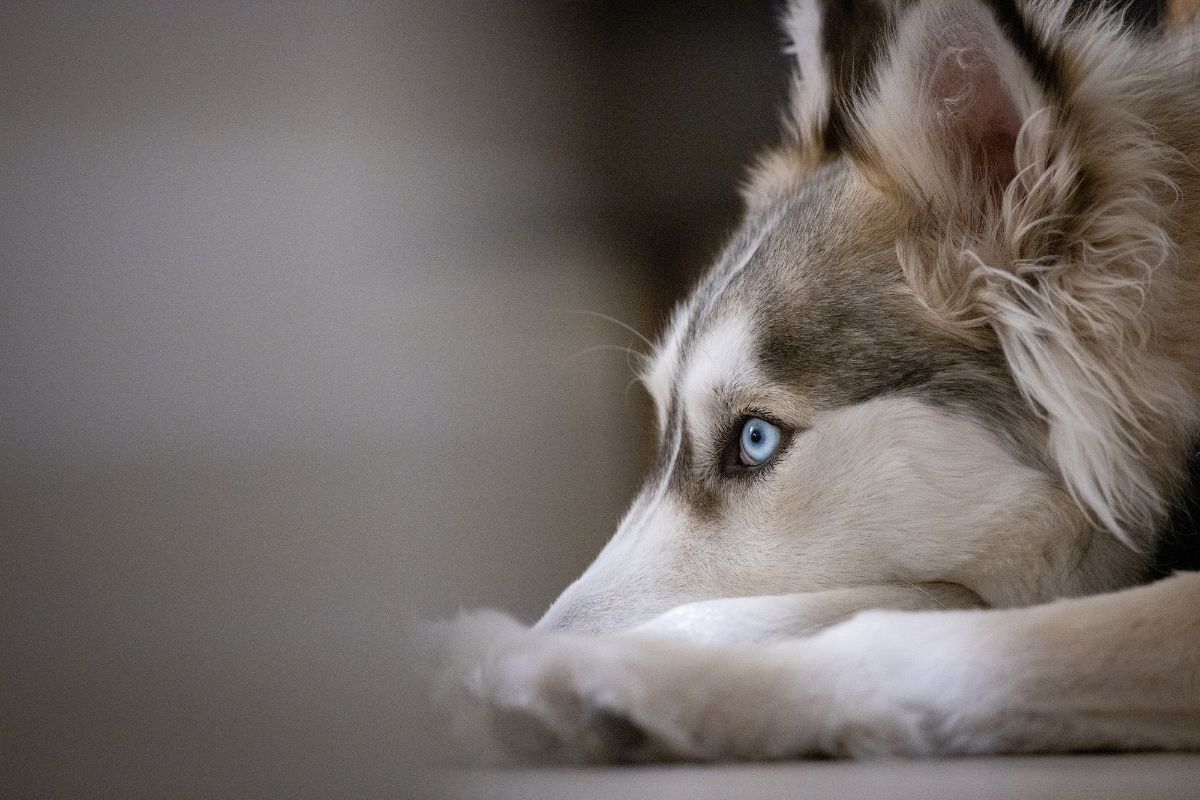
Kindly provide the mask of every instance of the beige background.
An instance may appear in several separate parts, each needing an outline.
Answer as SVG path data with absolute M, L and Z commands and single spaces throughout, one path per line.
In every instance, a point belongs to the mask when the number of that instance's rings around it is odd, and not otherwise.
M 487 603 L 532 620 L 599 549 L 635 488 L 648 434 L 625 354 L 592 346 L 637 344 L 628 332 L 573 310 L 607 312 L 649 333 L 735 212 L 733 185 L 752 136 L 770 139 L 781 70 L 768 86 L 748 79 L 778 43 L 773 32 L 742 52 L 720 13 L 675 2 L 653 13 L 613 5 L 390 3 L 6 3 L 0 18 L 0 689 L 0 796 L 196 796 L 405 794 L 410 774 L 398 752 L 415 729 L 405 716 L 403 620 Z M 752 53 L 725 71 L 709 43 L 719 36 L 726 51 Z M 770 26 L 767 3 L 751 24 Z

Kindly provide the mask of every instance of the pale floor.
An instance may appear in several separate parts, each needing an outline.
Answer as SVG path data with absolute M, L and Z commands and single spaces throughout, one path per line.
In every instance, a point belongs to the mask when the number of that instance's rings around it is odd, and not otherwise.
M 444 800 L 483 798 L 490 800 L 517 800 L 617 798 L 624 800 L 758 800 L 762 798 L 799 798 L 923 800 L 950 798 L 957 800 L 1100 800 L 1123 798 L 1131 800 L 1189 800 L 1200 797 L 1200 754 L 1137 754 L 1117 755 L 969 758 L 929 761 L 890 761 L 868 762 L 817 761 L 751 765 L 625 767 L 576 769 L 570 768 L 460 770 L 426 774 L 414 789 L 414 797 Z

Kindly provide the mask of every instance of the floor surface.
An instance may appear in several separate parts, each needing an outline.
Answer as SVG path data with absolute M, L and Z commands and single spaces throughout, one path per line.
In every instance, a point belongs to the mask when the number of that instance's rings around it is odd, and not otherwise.
M 859 762 L 827 761 L 753 765 L 507 769 L 445 771 L 426 775 L 415 796 L 437 800 L 484 798 L 491 800 L 538 800 L 554 798 L 585 800 L 600 798 L 671 800 L 798 798 L 925 800 L 948 798 L 955 800 L 1116 800 L 1191 800 L 1200 797 L 1200 754 L 1137 754 L 1122 755 L 968 758 L 933 761 L 897 761 Z

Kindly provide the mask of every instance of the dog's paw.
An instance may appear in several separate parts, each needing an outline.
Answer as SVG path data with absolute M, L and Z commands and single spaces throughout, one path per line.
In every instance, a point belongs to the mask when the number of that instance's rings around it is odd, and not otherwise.
M 771 721 L 770 683 L 775 671 L 759 657 L 743 658 L 735 651 L 699 646 L 641 635 L 585 636 L 508 629 L 486 645 L 469 632 L 471 622 L 461 631 L 451 634 L 449 649 L 461 656 L 469 650 L 482 658 L 472 666 L 447 668 L 440 676 L 441 699 L 465 752 L 475 761 L 509 760 L 574 763 L 623 763 L 647 761 L 779 757 L 793 745 L 780 737 L 787 732 Z
M 622 763 L 663 758 L 679 754 L 672 745 L 678 734 L 676 721 L 659 718 L 652 713 L 645 697 L 652 687 L 646 668 L 652 657 L 646 648 L 619 639 L 583 637 L 550 634 L 531 637 L 495 651 L 481 670 L 477 698 L 486 707 L 491 731 L 496 743 L 512 756 L 524 760 L 548 760 L 572 763 Z
M 459 748 L 455 758 L 476 763 L 493 763 L 513 760 L 576 763 L 612 763 L 697 757 L 683 717 L 696 698 L 677 698 L 680 676 L 692 671 L 697 654 L 685 646 L 634 637 L 600 637 L 534 632 L 495 612 L 464 614 L 454 621 L 425 626 L 419 638 L 427 659 L 435 665 L 430 671 L 431 697 Z
M 489 710 L 482 700 L 484 671 L 491 654 L 531 636 L 527 627 L 500 612 L 485 610 L 460 614 L 455 620 L 422 624 L 411 636 L 421 656 L 421 668 L 429 691 L 428 700 L 445 725 L 457 750 L 445 754 L 450 760 L 475 763 L 493 763 L 505 760 L 505 753 L 492 734 Z
M 489 653 L 501 646 L 516 641 L 529 634 L 529 628 L 511 617 L 499 611 L 485 609 L 471 612 L 462 612 L 454 620 L 424 623 L 415 630 L 413 638 L 418 648 L 423 654 L 426 666 L 439 672 L 439 679 L 451 679 L 455 673 L 475 669 Z

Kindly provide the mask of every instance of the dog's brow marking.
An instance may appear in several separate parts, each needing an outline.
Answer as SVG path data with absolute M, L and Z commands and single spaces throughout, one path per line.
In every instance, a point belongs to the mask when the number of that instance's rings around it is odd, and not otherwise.
M 695 342 L 697 328 L 711 313 L 737 276 L 743 272 L 760 248 L 768 233 L 774 230 L 789 208 L 785 206 L 775 211 L 759 228 L 750 242 L 742 249 L 739 257 L 723 275 L 720 282 L 713 291 L 707 293 L 707 298 L 703 305 L 698 304 L 692 308 L 678 336 L 672 336 L 672 340 L 677 342 L 677 355 L 672 366 L 670 400 L 678 407 L 682 406 L 680 378 L 686 371 L 686 364 L 690 360 Z M 663 480 L 668 482 L 681 447 L 683 433 L 682 412 L 676 421 L 675 436 L 672 454 Z M 658 494 L 665 492 L 665 485 Z
M 719 323 L 710 327 L 694 344 L 692 355 L 679 380 L 682 406 L 688 409 L 686 428 L 697 437 L 716 428 L 711 401 L 713 392 L 731 383 L 748 378 L 752 373 L 752 340 L 750 320 L 743 314 L 726 314 Z
M 682 357 L 684 338 L 694 306 L 690 301 L 685 305 L 675 310 L 662 345 L 655 353 L 642 379 L 655 401 L 655 409 L 659 419 L 660 429 L 666 439 L 668 424 L 668 412 L 672 397 L 672 384 L 675 378 L 678 363 Z
M 656 375 L 653 379 L 655 385 L 667 384 L 668 390 L 664 405 L 679 401 L 678 377 L 690 355 L 690 340 L 695 338 L 697 326 L 711 314 L 725 292 L 755 256 L 763 241 L 787 211 L 787 205 L 774 212 L 758 229 L 748 244 L 740 251 L 738 259 L 721 275 L 721 280 L 714 289 L 706 292 L 707 299 L 702 303 L 696 303 L 686 310 L 686 319 L 680 324 L 673 324 L 665 345 L 660 352 L 660 359 L 670 353 L 675 354 L 668 367 L 671 371 L 666 375 Z
M 685 310 L 684 319 L 673 321 L 666 340 L 655 361 L 655 367 L 647 372 L 648 382 L 652 389 L 665 385 L 671 388 L 664 399 L 664 405 L 673 400 L 677 402 L 677 388 L 673 388 L 688 357 L 689 343 L 694 338 L 699 322 L 709 316 L 736 277 L 741 274 L 757 252 L 768 233 L 774 230 L 790 207 L 784 206 L 773 213 L 759 228 L 750 242 L 740 252 L 740 257 L 722 275 L 721 282 L 711 291 L 707 292 L 704 304 L 695 303 Z M 670 372 L 663 376 L 657 366 L 661 362 Z M 673 355 L 669 362 L 664 361 L 668 355 Z
M 709 315 L 736 277 L 742 273 L 759 249 L 767 234 L 775 229 L 786 209 L 779 209 L 759 229 L 750 244 L 744 249 L 740 258 L 726 273 L 715 291 L 711 292 L 703 308 L 693 315 L 689 328 L 694 327 L 694 323 Z

